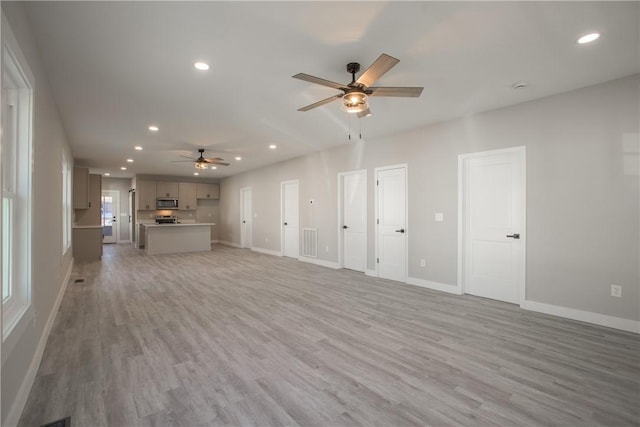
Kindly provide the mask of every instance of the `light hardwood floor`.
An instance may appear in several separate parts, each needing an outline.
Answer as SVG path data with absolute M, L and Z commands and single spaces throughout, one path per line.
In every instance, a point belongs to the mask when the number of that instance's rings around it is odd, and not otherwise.
M 147 256 L 127 246 L 106 246 L 103 261 L 76 265 L 72 279 L 85 278 L 85 284 L 69 284 L 47 345 L 43 359 L 19 425 L 32 427 L 70 415 L 73 427 L 94 426 L 299 425 L 303 426 L 516 425 L 609 426 L 638 425 L 640 393 L 639 340 L 637 335 L 525 311 L 515 306 L 470 296 L 454 296 L 343 270 L 335 271 L 306 263 L 218 245 L 211 253 Z

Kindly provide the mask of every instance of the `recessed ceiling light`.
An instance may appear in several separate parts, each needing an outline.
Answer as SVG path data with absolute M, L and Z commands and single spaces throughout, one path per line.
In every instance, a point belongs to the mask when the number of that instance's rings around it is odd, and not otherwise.
M 134 149 L 139 151 L 143 150 L 143 147 L 139 146 L 135 146 Z
M 278 147 L 274 144 L 272 144 L 268 146 L 270 147 L 268 148 L 272 149 L 276 149 Z
M 127 168 L 123 166 L 124 167 L 120 167 L 120 169 L 124 171 L 125 170 L 127 170 Z
M 204 71 L 206 71 L 210 69 L 210 65 L 204 62 L 199 61 L 194 63 L 194 67 L 199 70 Z
M 234 158 L 236 159 L 235 160 L 239 161 L 243 159 L 239 156 L 238 156 Z
M 192 173 L 195 175 L 193 176 L 197 176 L 200 174 L 197 172 Z
M 157 126 L 153 125 L 152 125 L 148 127 L 149 131 L 156 132 L 160 129 Z
M 133 163 L 135 161 L 132 159 L 127 159 L 126 161 L 130 163 Z
M 103 175 L 107 176 L 110 176 L 110 173 L 106 173 Z
M 217 169 L 217 167 L 215 166 L 211 166 L 211 169 Z
M 600 37 L 600 33 L 592 33 L 581 36 L 577 41 L 578 44 L 586 44 L 592 42 L 596 40 Z

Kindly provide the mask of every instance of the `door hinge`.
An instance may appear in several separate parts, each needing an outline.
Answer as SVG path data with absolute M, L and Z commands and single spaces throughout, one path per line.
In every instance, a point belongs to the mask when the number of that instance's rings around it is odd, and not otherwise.
M 378 220 L 377 218 L 376 223 L 379 224 L 379 219 Z
M 379 259 L 378 257 L 376 262 L 379 263 Z
M 379 183 L 379 180 L 376 180 L 376 184 L 378 187 Z

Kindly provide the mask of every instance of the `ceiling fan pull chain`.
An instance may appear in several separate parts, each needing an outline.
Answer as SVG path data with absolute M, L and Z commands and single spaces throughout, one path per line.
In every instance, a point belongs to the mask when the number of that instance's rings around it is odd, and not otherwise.
M 362 120 L 360 119 L 358 120 L 359 126 L 359 139 L 362 140 Z
M 351 140 L 351 135 L 350 131 L 351 129 L 350 125 L 351 125 L 350 115 L 348 114 L 347 113 L 348 123 L 348 139 Z

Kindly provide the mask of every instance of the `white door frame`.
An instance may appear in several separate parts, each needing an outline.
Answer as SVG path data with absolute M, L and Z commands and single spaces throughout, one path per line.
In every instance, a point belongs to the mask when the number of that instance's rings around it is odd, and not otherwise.
M 244 195 L 246 191 L 252 191 L 252 187 L 244 187 L 240 189 L 240 227 L 241 227 L 240 231 L 241 235 L 240 240 L 240 247 L 245 247 L 244 244 L 246 240 L 246 236 L 244 236 L 243 229 L 246 233 L 246 227 L 243 226 L 242 223 L 246 215 L 243 215 L 246 208 L 244 205 Z M 252 232 L 252 212 L 249 212 L 251 228 L 249 231 L 251 235 L 251 245 L 248 247 L 250 250 L 253 245 Z M 252 192 L 251 196 L 252 198 Z
M 343 239 L 343 234 L 341 226 L 342 222 L 343 208 L 342 204 L 343 198 L 343 184 L 345 176 L 357 174 L 362 174 L 364 178 L 363 182 L 365 194 L 365 204 L 368 212 L 368 200 L 367 195 L 368 191 L 367 182 L 367 170 L 365 169 L 338 173 L 338 180 L 337 184 L 338 188 L 337 195 L 338 193 L 338 213 L 337 211 L 338 219 L 338 264 L 339 268 L 344 268 Z M 365 217 L 365 273 L 368 269 L 368 242 L 367 238 L 368 232 L 368 213 Z
M 374 212 L 375 230 L 374 234 L 375 244 L 375 276 L 379 278 L 379 265 L 377 261 L 379 257 L 379 244 L 378 240 L 379 229 L 378 218 L 379 220 L 378 203 L 378 194 L 379 190 L 378 181 L 378 173 L 382 171 L 393 169 L 404 168 L 405 176 L 405 269 L 404 273 L 406 283 L 408 276 L 408 264 L 409 260 L 408 247 L 410 228 L 408 222 L 408 189 L 409 185 L 408 180 L 408 164 L 400 164 L 374 168 L 374 176 L 376 183 L 374 194 Z
M 300 190 L 299 183 L 299 179 L 291 180 L 281 181 L 280 186 L 281 193 L 280 206 L 280 236 L 281 234 L 280 256 L 284 256 L 284 251 L 285 247 L 284 242 L 285 237 L 284 236 L 284 189 L 285 185 L 294 183 L 297 185 L 298 193 L 298 201 L 299 199 Z M 298 204 L 298 230 L 300 227 L 299 202 Z M 300 258 L 299 249 L 298 252 L 298 256 L 295 258 Z M 299 241 L 298 243 L 299 248 L 300 250 Z
M 115 238 L 116 245 L 120 240 L 119 236 L 120 228 L 120 221 L 121 217 L 120 212 L 120 192 L 117 190 L 107 189 L 103 189 L 101 193 L 101 215 L 102 213 L 102 198 L 106 195 L 113 197 L 114 210 L 113 215 L 116 218 L 115 225 L 112 221 L 112 232 Z M 101 222 L 102 224 L 102 217 Z M 103 240 L 104 242 L 104 235 Z
M 472 153 L 462 154 L 458 156 L 458 249 L 457 294 L 465 294 L 464 273 L 464 245 L 466 234 L 464 223 L 466 211 L 464 201 L 465 185 L 465 168 L 466 160 L 474 158 L 484 157 L 513 152 L 519 152 L 522 170 L 522 194 L 523 206 L 522 219 L 524 240 L 522 249 L 520 262 L 521 266 L 518 287 L 518 296 L 520 307 L 524 308 L 526 297 L 526 188 L 526 146 L 517 146 L 508 148 Z

